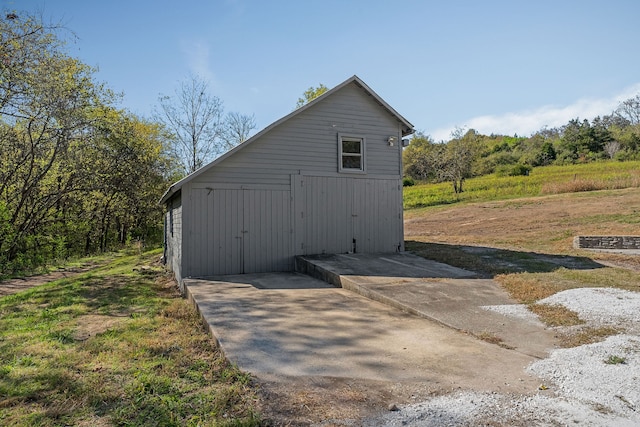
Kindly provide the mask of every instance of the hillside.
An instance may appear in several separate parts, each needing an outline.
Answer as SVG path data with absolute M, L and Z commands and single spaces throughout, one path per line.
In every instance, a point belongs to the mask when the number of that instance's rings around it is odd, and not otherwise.
M 454 193 L 451 183 L 447 182 L 432 184 L 422 184 L 404 188 L 404 209 L 409 209 L 458 203 L 463 202 L 476 202 L 509 199 L 554 194 L 602 190 L 609 190 L 636 187 L 640 187 L 640 161 L 617 162 L 611 161 L 574 165 L 537 167 L 533 169 L 528 176 L 499 176 L 492 174 L 465 180 L 464 185 L 464 192 L 458 194 Z
M 638 234 L 640 222 L 640 192 L 636 187 L 619 190 L 606 190 L 563 194 L 442 206 L 405 212 L 405 239 L 445 243 L 480 245 L 562 254 L 574 253 L 572 246 L 573 236 L 595 234 Z

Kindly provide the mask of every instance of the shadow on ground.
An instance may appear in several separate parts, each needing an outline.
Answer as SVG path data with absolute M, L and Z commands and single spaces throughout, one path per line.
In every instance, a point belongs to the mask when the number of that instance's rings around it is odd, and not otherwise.
M 455 245 L 414 241 L 405 241 L 406 250 L 424 258 L 448 264 L 457 267 L 473 271 L 486 277 L 492 277 L 498 274 L 517 273 L 527 272 L 532 273 L 538 273 L 551 272 L 563 268 L 574 270 L 589 270 L 607 267 L 587 257 L 581 257 L 509 250 L 478 246 Z

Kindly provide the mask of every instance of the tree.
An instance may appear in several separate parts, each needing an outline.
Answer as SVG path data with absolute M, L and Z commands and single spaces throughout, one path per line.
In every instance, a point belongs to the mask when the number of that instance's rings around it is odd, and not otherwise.
M 63 44 L 55 33 L 57 27 L 47 27 L 34 17 L 12 15 L 11 19 L 0 20 L 0 27 L 3 52 L 6 56 L 0 64 L 0 155 L 0 203 L 9 223 L 9 233 L 0 240 L 0 260 L 13 260 L 21 253 L 37 253 L 57 244 L 52 241 L 59 239 L 52 230 L 63 198 L 82 189 L 86 185 L 78 176 L 75 149 L 91 123 L 90 112 L 98 105 L 111 98 L 111 93 L 92 81 L 93 69 L 66 55 L 62 49 Z
M 463 187 L 464 180 L 472 176 L 473 164 L 481 149 L 479 135 L 475 130 L 471 129 L 465 133 L 463 128 L 458 128 L 452 132 L 452 139 L 446 144 L 446 148 L 441 152 L 437 172 L 443 181 L 447 180 L 451 182 L 456 194 L 464 192 Z
M 173 97 L 164 95 L 159 98 L 160 109 L 156 114 L 156 119 L 164 125 L 173 136 L 172 150 L 174 154 L 182 163 L 184 171 L 188 174 L 196 170 L 226 150 L 228 146 L 223 137 L 224 129 L 223 103 L 219 98 L 208 93 L 208 84 L 203 80 L 195 76 L 192 76 L 180 84 Z
M 314 99 L 318 97 L 327 92 L 328 88 L 321 83 L 316 87 L 309 87 L 303 94 L 300 99 L 299 97 L 295 108 L 299 108 L 305 105 Z
M 640 125 L 640 94 L 638 94 L 634 97 L 626 100 L 621 103 L 613 114 L 628 121 L 632 125 Z
M 472 176 L 474 163 L 478 158 L 482 148 L 482 142 L 479 134 L 473 129 L 465 133 L 463 128 L 457 128 L 452 134 L 452 139 L 447 143 L 434 143 L 431 138 L 419 133 L 413 138 L 410 145 L 403 154 L 405 165 L 405 173 L 416 179 L 432 179 L 438 182 L 450 181 L 456 194 L 463 192 L 463 186 L 464 180 Z
M 604 148 L 606 152 L 610 159 L 613 159 L 618 152 L 620 151 L 621 147 L 620 143 L 615 140 L 611 140 L 606 143 Z
M 94 184 L 91 198 L 83 203 L 84 211 L 93 213 L 90 222 L 98 224 L 84 231 L 85 253 L 97 248 L 102 251 L 115 244 L 124 244 L 129 237 L 145 240 L 157 231 L 158 220 L 162 215 L 162 207 L 156 202 L 165 189 L 168 181 L 173 178 L 171 159 L 164 154 L 165 136 L 160 125 L 142 120 L 133 115 L 111 108 L 105 108 L 101 113 L 92 135 L 92 147 L 88 161 L 98 168 L 94 175 Z
M 250 137 L 251 131 L 256 128 L 255 117 L 234 112 L 227 114 L 225 121 L 223 136 L 227 149 L 229 149 L 243 142 Z
M 435 173 L 432 160 L 433 156 L 432 153 L 436 149 L 436 145 L 430 136 L 420 132 L 416 132 L 411 139 L 408 147 L 403 150 L 403 166 L 405 175 L 417 180 L 426 180 L 435 178 Z
M 165 134 L 159 124 L 146 122 L 110 106 L 114 99 L 113 93 L 94 80 L 94 70 L 76 59 L 68 56 L 55 26 L 46 26 L 36 17 L 11 13 L 10 17 L 0 21 L 0 274 L 32 268 L 53 259 L 113 248 L 133 238 L 157 237 L 161 229 L 161 210 L 157 202 L 172 176 L 172 161 L 165 156 Z

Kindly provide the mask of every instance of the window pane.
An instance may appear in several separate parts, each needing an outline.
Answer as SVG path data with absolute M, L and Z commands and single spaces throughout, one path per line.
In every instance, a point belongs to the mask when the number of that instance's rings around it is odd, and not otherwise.
M 361 157 L 359 156 L 355 156 L 343 155 L 342 160 L 342 168 L 345 169 L 362 169 L 361 162 Z
M 361 141 L 359 140 L 343 140 L 342 145 L 342 149 L 343 153 L 357 153 L 357 154 L 361 153 Z

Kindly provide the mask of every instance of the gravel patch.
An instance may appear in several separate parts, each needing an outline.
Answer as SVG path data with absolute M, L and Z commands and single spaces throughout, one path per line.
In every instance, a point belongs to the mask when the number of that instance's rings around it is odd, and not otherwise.
M 365 424 L 373 426 L 476 426 L 480 425 L 503 426 L 556 426 L 577 425 L 594 427 L 607 426 L 640 426 L 640 293 L 608 288 L 579 288 L 558 293 L 540 302 L 550 304 L 560 304 L 576 312 L 590 326 L 612 326 L 625 331 L 624 335 L 612 336 L 601 342 L 568 349 L 553 350 L 547 358 L 531 364 L 526 370 L 540 378 L 545 390 L 529 396 L 491 393 L 461 392 L 449 395 L 436 397 L 427 401 L 400 407 L 399 412 L 391 412 Z M 532 319 L 520 307 L 512 305 L 483 307 L 510 316 Z
M 573 348 L 556 350 L 548 358 L 534 363 L 527 368 L 530 372 L 543 379 L 560 395 L 588 404 L 596 406 L 605 411 L 624 417 L 636 417 L 636 422 L 640 424 L 640 337 L 627 335 L 609 336 L 605 341 Z
M 483 306 L 480 308 L 490 311 L 505 315 L 505 316 L 517 318 L 534 324 L 543 325 L 536 314 L 528 310 L 527 306 L 523 304 L 513 304 L 509 305 L 501 305 Z
M 591 326 L 605 326 L 620 327 L 635 334 L 640 334 L 640 293 L 612 288 L 579 288 L 560 292 L 538 302 L 553 305 L 561 305 L 575 312 Z

